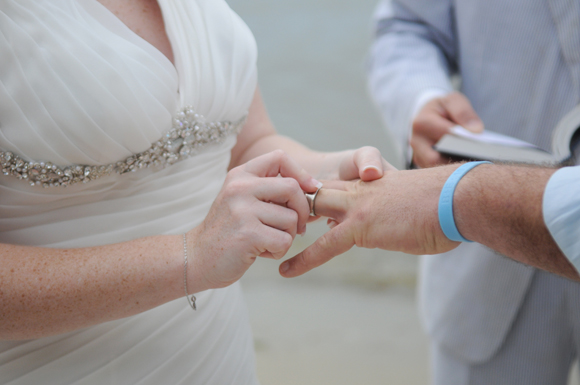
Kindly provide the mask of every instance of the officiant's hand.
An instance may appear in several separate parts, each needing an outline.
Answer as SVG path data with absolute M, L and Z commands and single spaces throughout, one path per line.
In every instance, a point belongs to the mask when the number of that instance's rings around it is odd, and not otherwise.
M 378 248 L 415 254 L 432 254 L 445 252 L 457 247 L 460 243 L 451 241 L 444 235 L 439 225 L 437 207 L 439 193 L 454 168 L 444 167 L 427 170 L 399 171 L 392 169 L 385 172 L 383 178 L 370 182 L 327 181 L 315 200 L 316 213 L 330 218 L 328 222 L 331 230 L 323 235 L 312 245 L 280 266 L 280 273 L 286 277 L 295 277 L 308 271 L 347 251 L 355 245 L 366 248 Z
M 413 150 L 413 160 L 414 164 L 422 168 L 432 167 L 438 165 L 450 163 L 448 159 L 433 149 L 433 145 L 438 142 L 442 136 L 450 132 L 451 126 L 460 125 L 472 132 L 477 133 L 482 132 L 484 128 L 483 123 L 473 108 L 470 102 L 462 93 L 457 92 L 453 92 L 443 97 L 435 98 L 426 103 L 418 112 L 412 123 L 412 132 L 410 143 Z

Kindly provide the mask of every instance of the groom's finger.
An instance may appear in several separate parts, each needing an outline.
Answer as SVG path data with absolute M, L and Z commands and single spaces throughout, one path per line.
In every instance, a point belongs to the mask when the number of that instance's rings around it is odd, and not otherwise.
M 324 180 L 322 181 L 323 185 L 323 188 L 347 191 L 349 187 L 351 187 L 355 182 L 351 181 L 335 180 Z
M 354 246 L 354 238 L 347 224 L 343 223 L 335 227 L 316 240 L 316 242 L 297 255 L 281 264 L 279 271 L 281 275 L 288 278 L 298 276 L 303 274 L 314 268 L 319 266 L 328 261 L 334 257 L 347 251 Z
M 348 192 L 335 189 L 325 188 L 319 189 L 319 191 L 315 200 L 315 209 L 316 215 L 338 219 L 339 221 L 342 220 L 348 209 Z

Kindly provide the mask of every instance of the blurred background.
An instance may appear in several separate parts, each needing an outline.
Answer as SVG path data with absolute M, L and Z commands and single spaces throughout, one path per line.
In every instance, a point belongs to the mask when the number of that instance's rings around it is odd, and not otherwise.
M 429 369 L 427 340 L 420 328 L 416 307 L 417 257 L 375 250 L 354 249 L 300 278 L 286 280 L 278 275 L 279 261 L 259 260 L 243 278 L 242 283 L 246 294 L 256 345 L 258 372 L 262 385 L 357 384 L 427 384 Z M 384 128 L 366 90 L 365 58 L 371 39 L 371 18 L 376 0 L 337 1 L 323 0 L 228 0 L 229 4 L 243 18 L 255 35 L 259 52 L 258 64 L 260 84 L 269 113 L 279 132 L 296 139 L 314 149 L 331 151 L 370 145 L 378 147 L 386 159 L 398 167 L 401 163 L 391 139 Z M 306 236 L 297 238 L 288 256 L 292 256 L 309 245 L 328 228 L 323 220 L 310 225 Z

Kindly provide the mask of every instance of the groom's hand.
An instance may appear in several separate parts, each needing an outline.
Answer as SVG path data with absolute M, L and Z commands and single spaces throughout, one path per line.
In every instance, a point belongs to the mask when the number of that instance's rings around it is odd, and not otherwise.
M 330 218 L 328 222 L 331 229 L 305 250 L 282 264 L 279 269 L 282 276 L 295 277 L 323 264 L 334 257 L 347 251 L 355 245 L 366 248 L 378 248 L 416 254 L 432 254 L 444 252 L 457 247 L 459 243 L 448 240 L 443 233 L 439 225 L 437 210 L 439 195 L 443 185 L 453 170 L 449 168 L 440 168 L 428 170 L 397 171 L 390 168 L 382 178 L 371 182 L 330 181 L 325 183 L 316 200 L 316 213 Z

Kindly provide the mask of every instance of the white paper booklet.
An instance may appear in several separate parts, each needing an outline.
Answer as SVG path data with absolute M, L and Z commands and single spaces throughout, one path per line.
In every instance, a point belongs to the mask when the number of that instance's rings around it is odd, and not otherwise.
M 559 122 L 552 135 L 552 153 L 545 151 L 527 142 L 511 137 L 486 130 L 480 134 L 475 134 L 460 126 L 453 127 L 450 134 L 444 135 L 433 147 L 439 152 L 455 159 L 484 160 L 538 164 L 574 164 L 574 149 L 580 138 L 580 104 L 571 111 Z

